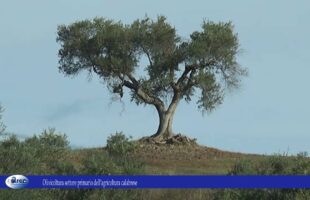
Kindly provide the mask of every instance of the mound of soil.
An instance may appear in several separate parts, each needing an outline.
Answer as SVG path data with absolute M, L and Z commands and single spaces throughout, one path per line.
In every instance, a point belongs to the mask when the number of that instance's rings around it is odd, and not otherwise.
M 241 154 L 243 153 L 225 151 L 210 147 L 202 146 L 197 143 L 196 139 L 192 139 L 184 135 L 178 134 L 170 138 L 166 139 L 157 139 L 150 137 L 145 137 L 138 140 L 138 147 L 136 150 L 135 154 L 137 157 L 147 161 L 147 162 L 155 160 L 159 160 L 164 161 L 162 160 L 173 161 L 179 160 L 186 161 L 204 160 L 206 161 L 212 159 L 236 159 L 242 157 L 247 156 L 247 154 Z
M 163 138 L 145 137 L 140 139 L 139 142 L 142 143 L 151 144 L 162 145 L 166 144 L 173 145 L 194 145 L 194 146 L 198 145 L 196 142 L 196 138 L 192 139 L 184 135 L 178 134 L 175 135 L 169 138 L 163 139 L 165 138 Z

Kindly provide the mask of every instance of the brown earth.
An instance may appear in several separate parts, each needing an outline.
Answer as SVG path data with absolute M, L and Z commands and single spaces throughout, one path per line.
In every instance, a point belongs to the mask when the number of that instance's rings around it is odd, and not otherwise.
M 256 159 L 263 157 L 262 155 L 246 154 L 235 152 L 223 151 L 215 148 L 198 145 L 195 139 L 191 139 L 185 136 L 179 134 L 167 140 L 158 141 L 148 138 L 142 138 L 137 142 L 138 147 L 134 153 L 134 156 L 147 164 L 147 172 L 150 174 L 227 174 L 229 170 L 235 164 L 237 160 L 244 159 Z

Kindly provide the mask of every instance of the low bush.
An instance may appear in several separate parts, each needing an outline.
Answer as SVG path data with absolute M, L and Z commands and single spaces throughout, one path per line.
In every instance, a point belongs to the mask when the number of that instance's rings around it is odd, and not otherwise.
M 109 136 L 107 140 L 107 144 L 106 146 L 108 153 L 112 156 L 121 157 L 125 157 L 129 155 L 135 148 L 134 142 L 130 141 L 131 137 L 127 137 L 121 132 L 116 132 L 116 133 Z
M 66 158 L 70 150 L 69 146 L 69 142 L 64 134 L 56 133 L 54 129 L 44 130 L 39 136 L 34 136 L 23 141 L 18 140 L 16 136 L 12 135 L 0 142 L 0 160 L 5 162 L 0 162 L 0 174 L 5 174 L 65 174 L 59 169 L 59 165 L 67 162 Z
M 87 175 L 132 174 L 137 174 L 142 173 L 143 167 L 142 163 L 133 160 L 129 155 L 134 149 L 133 143 L 120 132 L 110 136 L 107 142 L 107 147 L 106 151 L 85 151 L 80 163 L 73 163 L 71 157 L 75 152 L 70 148 L 66 135 L 56 132 L 55 129 L 48 129 L 39 134 L 21 141 L 14 135 L 12 135 L 0 141 L 0 174 L 4 175 L 19 174 L 27 175 L 46 174 L 52 174 Z M 12 190 L 3 190 L 0 194 L 0 199 L 40 199 L 44 200 L 51 199 L 73 199 L 71 200 L 82 199 L 137 199 L 141 192 L 137 190 L 93 189 L 41 189 L 39 190 L 20 190 L 12 192 Z
M 231 175 L 310 175 L 310 160 L 307 154 L 303 152 L 298 154 L 297 156 L 280 155 L 276 155 L 268 157 L 257 162 L 252 162 L 247 160 L 243 160 L 236 163 L 229 173 Z M 310 191 L 303 189 L 226 189 L 222 190 L 218 190 L 215 196 L 215 199 L 242 199 L 246 200 L 277 199 L 289 200 L 294 199 L 310 199 Z

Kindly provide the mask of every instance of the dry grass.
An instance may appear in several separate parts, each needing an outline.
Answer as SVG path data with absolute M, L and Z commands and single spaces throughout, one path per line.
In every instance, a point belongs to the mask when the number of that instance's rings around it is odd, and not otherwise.
M 256 159 L 263 156 L 259 156 L 261 155 L 246 154 L 223 151 L 213 148 L 197 145 L 169 145 L 165 144 L 161 145 L 149 144 L 139 144 L 134 156 L 139 159 L 146 163 L 146 174 L 166 174 L 170 175 L 175 174 L 227 174 L 228 170 L 235 164 L 237 160 L 242 159 L 249 159 L 258 160 Z
M 224 151 L 213 148 L 197 145 L 173 145 L 163 144 L 159 145 L 153 144 L 137 143 L 137 147 L 132 154 L 134 158 L 145 163 L 145 174 L 177 175 L 209 174 L 227 174 L 229 169 L 240 159 L 249 159 L 256 162 L 259 159 L 265 157 L 261 155 L 246 154 Z M 89 153 L 99 154 L 105 151 L 105 148 L 99 148 L 95 149 L 88 149 L 74 150 L 70 157 L 70 158 L 78 167 L 85 156 L 89 155 Z

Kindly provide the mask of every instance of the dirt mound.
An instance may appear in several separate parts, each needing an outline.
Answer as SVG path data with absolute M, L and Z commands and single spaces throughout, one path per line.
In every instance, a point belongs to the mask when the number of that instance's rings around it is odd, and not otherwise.
M 142 143 L 151 144 L 162 145 L 166 144 L 173 145 L 198 145 L 196 142 L 196 138 L 192 139 L 184 135 L 178 134 L 175 135 L 171 137 L 166 139 L 162 138 L 146 137 L 140 139 L 139 142 Z
M 206 161 L 218 159 L 229 159 L 233 160 L 248 156 L 254 156 L 254 155 L 238 153 L 239 152 L 233 152 L 225 151 L 210 147 L 203 146 L 198 144 L 195 139 L 192 139 L 184 135 L 177 134 L 172 137 L 167 139 L 161 139 L 150 137 L 144 137 L 137 141 L 137 148 L 134 154 L 139 158 L 151 163 L 157 160 L 161 162 L 166 161 L 180 161 L 184 162 L 191 161 Z

